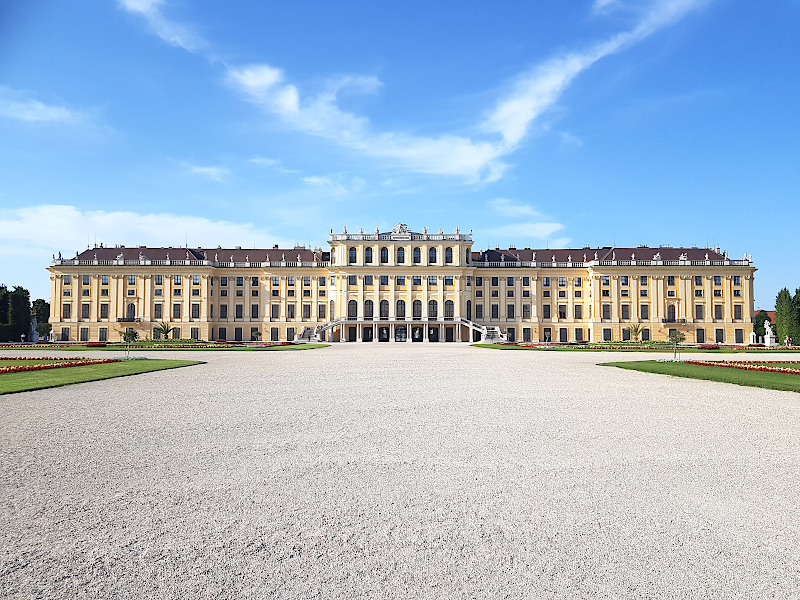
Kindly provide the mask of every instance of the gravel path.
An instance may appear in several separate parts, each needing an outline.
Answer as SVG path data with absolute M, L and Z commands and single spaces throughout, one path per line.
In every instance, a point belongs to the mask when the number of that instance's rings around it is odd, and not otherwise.
M 450 344 L 361 344 L 302 352 L 180 352 L 175 357 L 209 361 L 206 365 L 0 397 L 0 597 L 23 598 L 798 598 L 800 590 L 800 394 L 673 378 L 599 366 L 600 361 L 643 359 L 642 354 L 490 351 Z

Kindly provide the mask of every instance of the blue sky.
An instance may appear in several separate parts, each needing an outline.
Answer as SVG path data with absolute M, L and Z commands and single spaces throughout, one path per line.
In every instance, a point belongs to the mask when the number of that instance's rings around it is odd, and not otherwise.
M 569 2 L 289 2 L 153 0 L 85 0 L 80 2 L 0 0 L 0 283 L 26 286 L 35 298 L 49 295 L 48 265 L 53 252 L 70 256 L 92 244 L 223 246 L 320 245 L 326 248 L 328 230 L 388 228 L 401 221 L 416 229 L 473 230 L 475 250 L 489 246 L 719 245 L 736 259 L 750 252 L 756 263 L 756 305 L 771 308 L 779 288 L 800 286 L 793 255 L 799 233 L 800 151 L 800 1 L 757 3 L 741 0 L 576 0 Z

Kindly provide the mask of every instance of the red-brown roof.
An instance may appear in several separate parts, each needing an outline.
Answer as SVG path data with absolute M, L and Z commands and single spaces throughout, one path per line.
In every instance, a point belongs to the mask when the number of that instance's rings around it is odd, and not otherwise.
M 200 260 L 244 262 L 284 261 L 302 261 L 309 262 L 330 260 L 330 253 L 301 247 L 283 249 L 279 248 L 261 249 L 231 248 L 218 248 L 134 247 L 100 247 L 88 249 L 78 255 L 80 260 L 113 260 L 121 257 L 125 260 L 137 260 L 141 257 L 150 260 Z

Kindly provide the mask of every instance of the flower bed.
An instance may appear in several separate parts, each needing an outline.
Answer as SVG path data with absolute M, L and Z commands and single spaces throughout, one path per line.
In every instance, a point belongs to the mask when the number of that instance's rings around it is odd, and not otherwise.
M 698 349 L 709 350 L 719 350 L 720 346 L 716 344 L 702 344 L 697 346 Z
M 683 363 L 704 366 L 720 367 L 765 372 L 787 373 L 800 375 L 800 361 L 781 361 L 781 364 L 797 364 L 798 368 L 791 368 L 772 366 L 768 366 L 762 361 L 709 361 L 687 360 Z
M 21 357 L 0 357 L 0 360 L 19 361 L 26 361 L 31 362 L 45 360 L 55 360 L 60 362 L 41 364 L 23 364 L 16 366 L 0 367 L 0 374 L 63 368 L 78 366 L 83 366 L 109 363 L 120 362 L 120 359 L 98 359 L 70 358 L 66 359 L 59 357 L 39 357 L 35 358 Z

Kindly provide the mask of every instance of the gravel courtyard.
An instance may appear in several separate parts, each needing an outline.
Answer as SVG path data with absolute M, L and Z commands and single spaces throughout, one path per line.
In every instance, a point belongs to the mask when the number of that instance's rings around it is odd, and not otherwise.
M 597 366 L 598 362 L 649 358 L 642 354 L 490 351 L 457 344 L 346 344 L 305 352 L 175 352 L 174 357 L 209 361 L 201 366 L 0 397 L 0 597 L 19 598 L 795 598 L 800 597 L 800 394 L 681 379 Z

